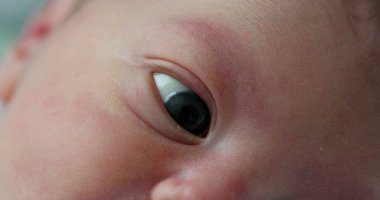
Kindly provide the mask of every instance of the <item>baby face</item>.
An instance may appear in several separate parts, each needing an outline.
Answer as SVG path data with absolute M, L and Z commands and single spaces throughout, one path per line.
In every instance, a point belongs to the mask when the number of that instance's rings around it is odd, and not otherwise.
M 28 199 L 51 200 L 101 200 L 105 199 L 206 200 L 263 200 L 378 199 L 380 179 L 379 93 L 376 89 L 378 73 L 362 55 L 363 45 L 352 30 L 341 5 L 336 1 L 227 1 L 196 0 L 190 1 L 145 1 L 100 0 L 88 2 L 75 14 L 50 35 L 44 44 L 28 63 L 26 71 L 8 108 L 0 133 L 0 199 L 24 200 Z

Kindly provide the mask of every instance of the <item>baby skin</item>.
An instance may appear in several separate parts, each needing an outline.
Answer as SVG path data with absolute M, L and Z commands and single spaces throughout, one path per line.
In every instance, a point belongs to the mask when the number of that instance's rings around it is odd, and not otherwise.
M 35 18 L 20 40 L 9 52 L 3 64 L 0 80 L 0 97 L 7 107 L 0 126 L 0 200 L 375 200 L 380 199 L 380 8 L 378 0 L 235 0 L 190 0 L 186 1 L 166 0 L 56 0 L 49 3 Z

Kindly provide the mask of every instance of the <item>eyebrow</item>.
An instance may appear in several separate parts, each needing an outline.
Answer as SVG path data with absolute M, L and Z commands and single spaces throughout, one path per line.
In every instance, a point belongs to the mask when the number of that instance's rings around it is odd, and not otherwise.
M 209 73 L 208 77 L 211 76 L 218 83 L 218 90 L 223 91 L 226 87 L 230 87 L 238 82 L 239 65 L 243 62 L 240 58 L 244 54 L 246 49 L 243 43 L 241 36 L 225 23 L 221 21 L 212 21 L 207 19 L 203 19 L 188 17 L 183 18 L 177 18 L 170 21 L 171 26 L 180 31 L 180 34 L 185 36 L 199 45 L 201 49 L 205 49 L 208 54 L 209 52 L 214 59 L 215 57 L 215 63 L 211 66 L 207 66 L 206 70 L 202 69 L 202 73 Z M 228 81 L 225 81 L 226 77 L 228 77 Z
M 238 34 L 230 28 L 223 23 L 219 22 L 201 19 L 195 18 L 182 18 L 178 19 L 175 19 L 173 25 L 177 27 L 184 33 L 191 36 L 197 43 L 208 48 L 212 50 L 220 56 L 227 53 L 234 54 L 233 50 L 237 50 L 242 49 L 243 45 Z
M 241 81 L 241 73 L 246 73 L 239 68 L 245 65 L 251 65 L 243 58 L 252 57 L 249 53 L 247 44 L 243 43 L 243 35 L 238 33 L 225 23 L 222 21 L 211 21 L 206 19 L 190 18 L 178 18 L 174 19 L 168 23 L 175 32 L 191 42 L 194 43 L 201 52 L 201 59 L 210 57 L 214 60 L 206 65 L 203 63 L 198 63 L 202 66 L 189 66 L 195 74 L 197 74 L 202 81 L 207 82 L 206 84 L 211 91 L 214 90 L 213 97 L 218 99 L 221 105 L 228 105 L 236 100 L 237 88 Z

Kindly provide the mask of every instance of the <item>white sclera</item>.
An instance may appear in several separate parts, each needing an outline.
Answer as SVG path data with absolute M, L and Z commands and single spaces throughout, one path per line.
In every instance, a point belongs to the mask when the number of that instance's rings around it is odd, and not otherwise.
M 164 102 L 165 102 L 172 96 L 170 95 L 176 94 L 182 92 L 186 92 L 191 91 L 190 89 L 177 80 L 170 76 L 165 74 L 160 73 L 156 73 L 153 75 L 157 87 L 161 97 Z

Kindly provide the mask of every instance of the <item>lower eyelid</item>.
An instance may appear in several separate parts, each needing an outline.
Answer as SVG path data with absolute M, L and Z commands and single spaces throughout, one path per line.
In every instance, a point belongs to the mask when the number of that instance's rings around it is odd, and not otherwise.
M 129 105 L 128 101 L 126 104 L 126 105 L 129 111 L 133 113 L 133 115 L 143 122 L 147 127 L 155 132 L 159 132 L 159 130 L 158 130 L 153 126 L 146 120 L 136 111 L 135 110 L 133 107 L 134 106 Z
M 150 121 L 145 118 L 145 117 L 139 114 L 133 107 L 128 104 L 127 103 L 128 111 L 132 112 L 137 121 L 138 120 L 139 120 L 145 125 L 148 130 L 152 131 L 152 133 L 158 133 L 157 137 L 163 138 L 168 141 L 169 141 L 170 138 L 166 138 L 165 134 L 160 131 L 162 130 L 158 130 L 155 126 L 148 122 Z M 194 145 L 200 142 L 196 141 L 193 141 L 191 142 L 180 142 L 181 144 L 190 145 Z

